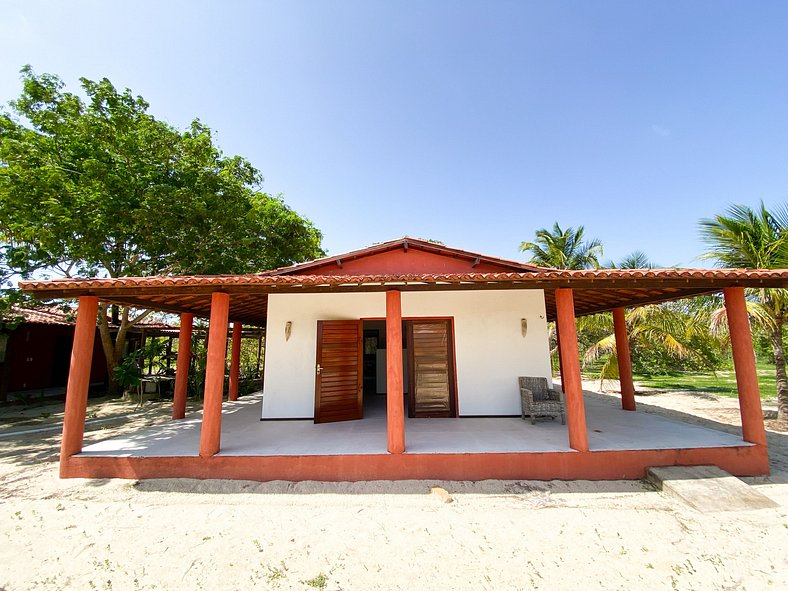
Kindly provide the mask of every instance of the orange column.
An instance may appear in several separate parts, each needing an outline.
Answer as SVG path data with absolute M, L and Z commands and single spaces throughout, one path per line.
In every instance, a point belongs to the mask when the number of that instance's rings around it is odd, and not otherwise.
M 242 324 L 235 322 L 233 324 L 231 358 L 229 384 L 229 390 L 228 399 L 234 401 L 238 399 L 240 364 L 241 343 L 242 333 Z
M 730 335 L 742 424 L 742 434 L 745 441 L 756 444 L 763 445 L 767 444 L 759 390 L 752 338 L 743 287 L 730 287 L 723 290 Z
M 403 453 L 405 446 L 404 413 L 403 365 L 402 336 L 401 292 L 394 290 L 386 292 L 387 392 L 387 420 L 388 452 L 397 454 Z
M 630 350 L 627 332 L 625 313 L 624 308 L 615 308 L 612 312 L 613 316 L 614 330 L 619 373 L 619 377 L 622 400 L 622 407 L 624 410 L 635 411 L 636 407 L 634 395 L 635 391 L 633 382 Z
M 229 310 L 229 294 L 218 292 L 212 293 L 204 395 L 202 427 L 200 437 L 200 457 L 214 456 L 220 450 L 221 422 L 221 416 L 226 354 L 227 333 Z
M 83 440 L 89 386 L 98 309 L 98 298 L 94 296 L 80 296 L 71 355 L 70 369 L 67 384 L 61 453 L 61 476 L 63 469 L 63 460 L 81 452 Z
M 563 363 L 562 365 L 560 350 L 561 352 L 560 335 L 558 329 L 558 324 L 556 321 L 556 328 L 555 326 L 556 336 L 556 342 L 558 351 L 559 373 L 561 381 L 562 389 L 563 390 L 565 382 L 564 380 Z
M 182 313 L 180 317 L 180 326 L 178 342 L 178 349 L 176 369 L 176 379 L 175 383 L 172 416 L 173 419 L 181 419 L 185 417 L 188 380 L 191 358 L 191 342 L 193 330 L 193 321 L 194 315 L 190 313 Z
M 570 447 L 579 451 L 588 451 L 588 443 L 582 386 L 577 339 L 574 307 L 572 290 L 568 288 L 556 288 L 555 293 L 557 320 L 557 326 L 561 336 L 559 353 L 565 381 L 562 385 L 566 400 L 567 420 Z

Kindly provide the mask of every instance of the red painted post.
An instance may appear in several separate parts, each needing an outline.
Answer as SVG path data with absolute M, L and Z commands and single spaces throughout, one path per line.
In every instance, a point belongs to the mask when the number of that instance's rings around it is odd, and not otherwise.
M 67 384 L 63 430 L 61 449 L 61 476 L 63 476 L 64 460 L 82 451 L 87 403 L 98 309 L 98 298 L 94 296 L 80 296 L 72 349 L 69 375 Z
M 565 381 L 563 385 L 566 401 L 568 430 L 570 447 L 579 451 L 588 451 L 588 441 L 577 340 L 575 317 L 572 288 L 556 288 L 555 297 L 558 329 L 562 337 L 560 343 L 560 355 Z
M 624 410 L 635 411 L 636 407 L 634 396 L 635 392 L 632 374 L 631 358 L 626 323 L 625 312 L 624 308 L 619 307 L 612 310 L 617 355 L 622 402 L 622 407 Z
M 242 324 L 234 321 L 233 326 L 232 337 L 231 358 L 229 384 L 229 390 L 228 399 L 234 401 L 238 399 L 240 368 L 241 340 L 242 338 Z
M 220 450 L 221 424 L 221 418 L 226 352 L 227 333 L 229 310 L 229 294 L 215 291 L 212 296 L 206 368 L 202 423 L 199 456 L 204 457 L 214 456 Z
M 743 287 L 730 287 L 723 289 L 726 312 L 728 321 L 742 423 L 742 433 L 744 441 L 765 446 L 767 443 L 760 397 L 750 325 L 746 305 Z
M 389 453 L 398 454 L 403 453 L 405 448 L 404 408 L 403 365 L 402 337 L 401 293 L 395 290 L 386 291 L 387 377 L 387 425 L 388 447 Z
M 561 351 L 560 336 L 558 328 L 558 324 L 556 320 L 555 333 L 556 331 L 556 341 L 558 352 L 559 373 L 561 381 L 561 387 L 563 391 L 565 383 L 564 377 L 563 364 L 561 358 Z
M 193 329 L 193 321 L 194 315 L 190 313 L 182 313 L 180 317 L 180 327 L 178 341 L 178 347 L 172 416 L 173 419 L 181 419 L 185 417 L 187 394 L 188 379 L 191 361 L 191 344 Z

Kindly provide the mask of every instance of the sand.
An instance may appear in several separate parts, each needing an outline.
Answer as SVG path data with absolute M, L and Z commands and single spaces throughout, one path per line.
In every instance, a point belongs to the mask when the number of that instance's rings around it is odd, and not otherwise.
M 460 589 L 782 589 L 788 580 L 788 433 L 769 430 L 772 476 L 744 480 L 780 504 L 779 508 L 732 513 L 702 513 L 637 481 L 575 482 L 499 481 L 467 482 L 420 481 L 355 483 L 269 483 L 164 479 L 139 482 L 119 480 L 59 480 L 57 474 L 58 431 L 43 431 L 3 438 L 9 430 L 44 429 L 58 422 L 57 408 L 32 411 L 23 422 L 0 427 L 0 589 Z M 736 400 L 688 393 L 652 393 L 638 397 L 639 409 L 736 432 Z M 90 406 L 95 417 L 85 440 L 93 441 L 167 419 L 169 409 L 164 404 L 148 404 L 140 411 L 129 405 L 105 402 Z M 614 404 L 617 398 L 589 392 Z

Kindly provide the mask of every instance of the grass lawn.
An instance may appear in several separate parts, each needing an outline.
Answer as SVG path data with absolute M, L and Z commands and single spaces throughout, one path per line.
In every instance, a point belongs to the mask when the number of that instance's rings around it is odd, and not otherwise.
M 651 376 L 639 375 L 634 376 L 635 381 L 647 388 L 704 392 L 733 397 L 737 396 L 735 377 L 733 367 L 714 372 L 699 373 L 691 372 L 675 372 L 665 375 L 655 375 Z M 776 379 L 774 366 L 766 363 L 758 363 L 757 367 L 761 396 L 763 398 L 776 398 Z

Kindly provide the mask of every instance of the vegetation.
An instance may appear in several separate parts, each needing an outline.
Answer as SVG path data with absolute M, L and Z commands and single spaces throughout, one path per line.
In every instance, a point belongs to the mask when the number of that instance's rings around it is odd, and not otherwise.
M 720 295 L 699 297 L 629 309 L 626 316 L 634 372 L 649 388 L 667 384 L 689 390 L 709 389 L 721 393 L 735 392 L 724 303 Z M 762 202 L 759 208 L 753 209 L 743 205 L 733 205 L 725 214 L 700 221 L 701 233 L 710 249 L 704 256 L 720 266 L 738 268 L 788 268 L 788 208 L 767 209 Z M 755 348 L 761 363 L 759 372 L 764 393 L 776 392 L 778 399 L 778 420 L 788 420 L 788 376 L 786 372 L 783 339 L 788 291 L 781 289 L 747 290 L 748 310 L 752 325 Z M 532 263 L 559 268 L 586 268 L 596 266 L 603 247 L 598 240 L 583 241 L 583 228 L 562 230 L 556 222 L 552 231 L 538 230 L 534 242 L 522 242 L 521 249 L 533 253 Z M 611 314 L 603 313 L 578 319 L 578 341 L 585 372 L 603 382 L 619 378 Z M 655 266 L 642 251 L 635 251 L 617 263 L 605 263 L 609 268 L 651 268 Z M 773 363 L 775 380 L 764 379 L 765 362 Z
M 122 277 L 161 274 L 202 274 L 254 272 L 322 256 L 320 231 L 288 207 L 280 197 L 260 192 L 261 173 L 241 156 L 225 156 L 215 144 L 211 130 L 197 119 L 183 132 L 150 115 L 147 102 L 127 89 L 119 92 L 107 78 L 96 82 L 82 77 L 80 86 L 87 100 L 65 90 L 61 79 L 50 74 L 37 75 L 27 66 L 22 71 L 23 93 L 0 114 L 0 249 L 3 281 L 15 274 L 21 276 Z M 114 310 L 118 328 L 114 341 L 109 329 L 110 311 L 103 305 L 97 318 L 111 377 L 122 358 L 128 330 L 148 314 L 124 307 Z
M 551 230 L 543 229 L 537 230 L 534 242 L 523 241 L 520 246 L 520 252 L 530 252 L 532 256 L 529 262 L 535 265 L 564 269 L 575 269 L 600 268 L 599 258 L 603 253 L 603 247 L 601 241 L 595 238 L 590 240 L 584 240 L 584 227 L 580 226 L 576 229 L 570 227 L 563 231 L 557 221 Z
M 636 372 L 634 379 L 648 389 L 685 391 L 734 397 L 738 396 L 734 370 L 731 364 L 726 364 L 721 370 L 711 371 L 672 371 L 660 374 L 640 374 Z M 776 387 L 774 365 L 760 361 L 757 365 L 757 369 L 761 398 L 774 398 L 776 394 Z
M 747 268 L 786 268 L 788 264 L 788 208 L 784 207 L 769 211 L 762 202 L 756 211 L 744 205 L 735 205 L 729 208 L 725 214 L 702 220 L 700 224 L 702 236 L 710 247 L 705 256 L 714 260 L 719 266 Z M 750 302 L 750 315 L 757 329 L 768 334 L 771 342 L 775 367 L 778 399 L 778 420 L 788 420 L 788 376 L 786 372 L 783 338 L 785 320 L 787 291 L 783 289 L 748 290 Z

